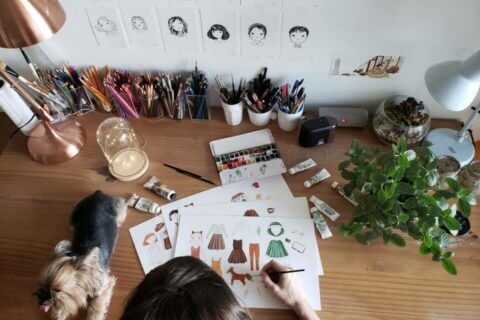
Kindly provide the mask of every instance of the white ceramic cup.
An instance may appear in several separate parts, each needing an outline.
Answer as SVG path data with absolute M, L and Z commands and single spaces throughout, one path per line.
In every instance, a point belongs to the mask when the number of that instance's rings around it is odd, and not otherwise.
M 278 121 L 279 127 L 283 130 L 288 132 L 293 131 L 296 129 L 302 117 L 303 113 L 303 111 L 292 114 L 290 114 L 283 112 L 280 108 L 278 111 Z
M 238 125 L 242 122 L 243 116 L 243 110 L 244 108 L 243 101 L 233 105 L 227 104 L 222 101 L 222 105 L 226 121 L 228 125 L 234 126 Z
M 257 126 L 263 126 L 267 125 L 270 120 L 271 114 L 272 114 L 272 110 L 271 108 L 268 112 L 262 113 L 256 113 L 248 109 L 248 112 L 251 123 Z

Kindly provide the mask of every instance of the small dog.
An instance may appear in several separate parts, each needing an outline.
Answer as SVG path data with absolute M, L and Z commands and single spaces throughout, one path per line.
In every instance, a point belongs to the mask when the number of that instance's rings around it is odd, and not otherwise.
M 244 286 L 246 285 L 246 281 L 248 280 L 252 281 L 252 277 L 249 273 L 241 274 L 235 272 L 232 266 L 227 271 L 227 273 L 231 273 L 231 285 L 234 285 L 234 283 L 236 280 L 240 281 L 243 285 Z
M 116 278 L 110 274 L 109 261 L 114 249 L 117 239 L 117 228 L 121 226 L 127 216 L 127 207 L 123 199 L 109 196 L 99 190 L 77 203 L 69 220 L 74 232 L 73 242 L 65 240 L 61 241 L 56 245 L 52 259 L 41 273 L 39 280 L 39 288 L 35 293 L 42 312 L 49 312 L 53 320 L 66 320 L 76 315 L 80 309 L 87 309 L 87 320 L 103 320 L 107 312 Z

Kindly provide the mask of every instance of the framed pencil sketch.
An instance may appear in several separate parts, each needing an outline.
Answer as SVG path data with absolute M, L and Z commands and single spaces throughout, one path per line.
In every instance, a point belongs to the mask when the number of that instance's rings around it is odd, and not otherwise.
M 105 47 L 116 48 L 127 47 L 128 43 L 119 10 L 117 7 L 100 6 L 87 6 L 85 9 L 90 22 L 91 28 L 97 42 L 100 47 Z
M 160 34 L 157 24 L 155 15 L 152 7 L 142 6 L 123 6 L 121 9 L 130 44 L 134 46 L 145 47 L 160 47 L 164 51 L 163 39 L 159 38 Z
M 180 8 L 174 7 L 167 7 L 157 11 L 160 24 L 161 33 L 164 40 L 166 51 L 174 53 L 184 53 L 199 52 L 199 26 L 197 14 L 197 10 L 185 7 Z
M 207 54 L 218 55 L 238 55 L 238 45 L 239 41 L 238 34 L 238 12 L 231 10 L 214 10 L 216 9 L 208 10 L 201 10 L 201 16 L 203 37 L 204 47 Z
M 320 18 L 317 13 L 310 12 L 307 10 L 297 10 L 293 9 L 286 11 L 283 15 L 282 31 L 281 52 L 281 57 L 283 58 L 295 60 L 306 59 L 313 59 L 319 56 L 320 51 L 322 47 L 322 32 L 320 26 Z
M 276 11 L 261 9 L 257 10 L 247 9 L 241 11 L 241 25 L 240 29 L 241 49 L 241 54 L 245 56 L 260 57 L 278 57 L 278 51 L 280 39 L 281 17 L 281 13 Z

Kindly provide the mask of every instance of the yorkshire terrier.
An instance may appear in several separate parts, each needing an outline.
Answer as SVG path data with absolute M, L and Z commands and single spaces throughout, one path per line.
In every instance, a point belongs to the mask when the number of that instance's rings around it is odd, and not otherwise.
M 127 207 L 123 199 L 109 196 L 100 191 L 96 192 L 82 200 L 75 206 L 70 219 L 70 223 L 74 232 L 73 241 L 64 240 L 59 242 L 55 247 L 52 259 L 41 273 L 39 280 L 39 289 L 35 292 L 41 311 L 46 313 L 50 311 L 51 318 L 57 320 L 65 320 L 74 316 L 82 309 L 87 309 L 87 320 L 103 320 L 106 316 L 116 278 L 110 273 L 109 262 L 117 240 L 118 228 L 123 224 L 127 214 Z

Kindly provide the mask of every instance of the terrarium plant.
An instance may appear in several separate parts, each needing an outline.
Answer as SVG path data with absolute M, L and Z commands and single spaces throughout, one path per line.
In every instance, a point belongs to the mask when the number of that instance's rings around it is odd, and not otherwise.
M 473 200 L 470 189 L 462 188 L 456 180 L 447 177 L 449 189 L 445 190 L 433 190 L 438 178 L 436 167 L 437 161 L 428 148 L 426 143 L 413 149 L 409 149 L 403 136 L 390 150 L 371 147 L 360 148 L 358 140 L 354 140 L 347 154 L 349 159 L 338 164 L 342 177 L 349 181 L 344 187 L 345 194 L 352 195 L 358 203 L 349 222 L 339 226 L 339 231 L 345 236 L 353 236 L 361 243 L 366 244 L 380 237 L 385 244 L 391 243 L 400 247 L 405 247 L 404 234 L 422 242 L 418 252 L 423 255 L 430 254 L 433 261 L 439 261 L 449 273 L 456 274 L 456 268 L 452 260 L 453 252 L 448 251 L 449 237 L 446 231 L 461 229 L 459 214 L 468 217 L 471 211 L 470 204 Z

